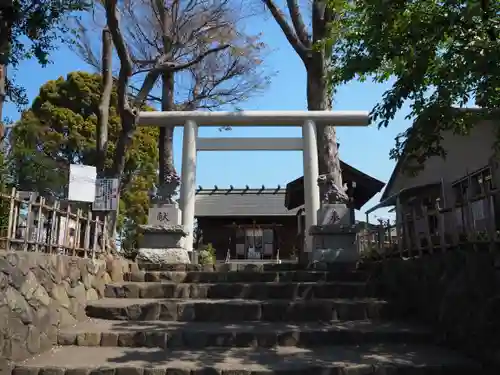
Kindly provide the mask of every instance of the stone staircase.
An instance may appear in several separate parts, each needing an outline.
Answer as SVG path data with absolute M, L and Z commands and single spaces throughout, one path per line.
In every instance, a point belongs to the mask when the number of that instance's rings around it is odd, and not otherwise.
M 280 374 L 348 375 L 439 374 L 484 374 L 479 365 L 456 354 L 434 346 L 432 334 L 425 329 L 396 321 L 391 304 L 373 297 L 365 282 L 366 275 L 360 271 L 339 268 L 330 272 L 300 270 L 297 265 L 218 265 L 214 267 L 142 265 L 140 270 L 129 272 L 122 283 L 107 285 L 104 299 L 94 302 L 87 307 L 88 321 L 58 333 L 58 347 L 17 365 L 13 371 L 15 375 L 255 375 Z

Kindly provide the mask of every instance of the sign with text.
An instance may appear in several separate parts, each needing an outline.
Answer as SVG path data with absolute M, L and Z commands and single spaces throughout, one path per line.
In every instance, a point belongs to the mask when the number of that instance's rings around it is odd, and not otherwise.
M 181 214 L 179 209 L 177 205 L 164 205 L 162 206 L 152 207 L 149 209 L 148 220 L 148 225 L 179 225 L 181 220 Z
M 113 211 L 117 210 L 118 204 L 118 179 L 111 179 L 105 178 L 103 179 L 97 179 L 95 183 L 95 197 L 92 208 L 95 211 Z
M 79 165 L 71 164 L 70 167 L 69 183 L 68 196 L 68 201 L 86 202 L 91 203 L 98 199 L 96 188 L 98 181 L 96 181 L 96 166 Z

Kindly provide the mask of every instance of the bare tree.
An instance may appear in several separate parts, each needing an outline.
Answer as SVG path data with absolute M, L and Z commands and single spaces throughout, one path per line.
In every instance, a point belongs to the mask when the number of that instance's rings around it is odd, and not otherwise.
M 175 27 L 171 25 L 170 34 L 167 39 L 163 30 L 168 23 L 164 20 L 176 7 L 160 8 L 158 0 L 133 0 L 122 2 L 115 0 L 103 0 L 105 27 L 109 31 L 119 62 L 119 71 L 117 81 L 118 110 L 122 125 L 122 129 L 117 144 L 110 175 L 121 180 L 123 174 L 126 152 L 129 147 L 137 125 L 137 116 L 158 80 L 166 74 L 172 74 L 172 80 L 180 72 L 186 72 L 188 77 L 192 82 L 187 100 L 183 104 L 190 108 L 203 103 L 214 103 L 219 91 L 222 96 L 231 84 L 230 79 L 236 76 L 242 77 L 258 71 L 255 53 L 262 50 L 263 44 L 255 42 L 255 47 L 250 49 L 243 44 L 239 48 L 237 42 L 241 36 L 232 28 L 225 34 L 220 30 L 216 32 L 212 30 L 213 18 L 219 21 L 221 14 L 206 12 L 215 3 L 198 0 L 189 0 L 185 10 L 191 11 L 196 4 L 201 4 L 205 7 L 180 23 L 176 20 Z M 102 65 L 103 75 L 110 74 L 104 65 L 111 60 L 104 56 L 100 65 L 90 45 L 85 42 L 91 39 L 81 35 L 80 52 L 87 51 L 85 60 L 95 66 Z M 207 68 L 211 57 L 215 58 L 218 53 L 220 58 L 219 63 L 230 57 L 234 62 L 228 66 L 224 74 L 220 73 L 221 64 L 212 63 L 213 70 L 204 73 L 204 77 L 200 77 L 201 71 L 196 69 L 198 64 L 205 63 Z M 242 98 L 261 86 L 261 81 L 256 79 L 254 83 L 237 81 L 235 86 Z M 154 23 L 155 18 L 162 28 L 160 34 L 153 28 L 139 28 L 140 22 Z M 141 83 L 133 98 L 129 92 L 132 79 L 139 77 Z M 107 113 L 105 109 L 106 99 L 103 94 L 99 115 L 101 124 Z M 110 235 L 114 238 L 118 212 L 113 213 Z M 169 54 L 165 53 L 163 46 L 170 42 Z M 170 82 L 169 93 L 173 99 L 174 88 Z M 103 42 L 107 44 L 106 35 L 107 31 L 103 31 Z M 142 44 L 126 43 L 134 41 L 134 36 L 136 41 L 142 40 Z M 169 99 L 172 109 L 178 104 Z M 107 54 L 107 47 L 103 46 L 103 56 Z M 166 157 L 162 160 L 169 162 L 173 159 Z M 174 171 L 173 164 L 171 169 L 165 168 L 167 172 Z M 229 4 L 229 0 L 221 0 L 225 4 Z M 140 9 L 141 4 L 150 6 Z M 245 37 L 244 41 L 248 42 L 251 38 Z M 101 126 L 99 131 L 103 132 L 105 128 Z M 181 31 L 189 26 L 189 31 Z M 123 22 L 128 19 L 135 22 Z M 246 71 L 244 62 L 248 63 Z M 181 3 L 174 0 L 175 5 Z M 232 55 L 224 55 L 230 51 Z
M 133 73 L 131 87 L 135 90 L 137 78 L 141 81 L 146 73 L 157 72 L 161 94 L 156 96 L 149 93 L 146 99 L 160 103 L 162 111 L 197 109 L 213 109 L 226 105 L 235 106 L 264 88 L 268 82 L 261 59 L 267 47 L 261 42 L 258 35 L 248 35 L 238 29 L 242 20 L 249 16 L 242 2 L 227 0 L 210 1 L 204 0 L 171 0 L 167 2 L 163 0 L 126 0 L 118 5 L 123 36 L 126 41 L 133 66 Z M 159 147 L 160 161 L 160 183 L 165 182 L 175 173 L 173 155 L 173 127 L 162 127 L 160 131 Z M 96 47 L 92 45 L 92 25 L 78 23 L 80 31 L 76 51 L 88 63 L 96 68 L 101 69 Z M 97 12 L 93 24 L 99 26 L 99 16 Z
M 276 0 L 260 0 L 267 8 L 281 29 L 289 43 L 302 61 L 306 69 L 307 75 L 307 101 L 309 110 L 330 110 L 332 106 L 333 93 L 328 84 L 327 70 L 329 66 L 332 53 L 330 45 L 321 42 L 332 35 L 330 27 L 335 20 L 336 14 L 327 4 L 327 0 L 313 0 L 307 5 L 312 7 L 307 17 L 312 27 L 307 27 L 304 21 L 305 7 L 301 11 L 298 0 L 286 0 L 286 6 L 289 16 L 277 5 Z M 337 200 L 342 201 L 347 199 L 343 188 L 335 126 L 318 126 L 319 171 L 326 176 L 325 180 L 335 185 L 337 193 Z
M 124 169 L 126 152 L 130 146 L 137 124 L 138 109 L 143 105 L 149 92 L 153 89 L 155 83 L 161 71 L 153 70 L 147 73 L 137 94 L 132 101 L 128 92 L 130 78 L 133 74 L 133 62 L 121 30 L 120 23 L 120 17 L 117 5 L 117 0 L 104 0 L 104 5 L 106 17 L 106 26 L 111 35 L 111 38 L 120 62 L 120 66 L 117 84 L 117 105 L 122 127 L 115 153 L 111 170 L 111 176 L 117 178 L 120 182 Z M 118 211 L 114 211 L 110 218 L 111 222 L 109 226 L 110 230 L 109 234 L 111 238 L 115 238 Z

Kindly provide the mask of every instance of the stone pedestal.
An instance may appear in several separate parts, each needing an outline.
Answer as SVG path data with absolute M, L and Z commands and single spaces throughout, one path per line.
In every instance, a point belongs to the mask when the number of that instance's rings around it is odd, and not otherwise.
M 159 203 L 154 205 L 149 209 L 148 216 L 148 225 L 181 225 L 181 211 L 176 203 L 171 204 Z
M 188 253 L 183 246 L 184 238 L 188 235 L 188 231 L 181 225 L 141 225 L 140 228 L 142 235 L 140 246 L 136 260 L 141 263 L 174 264 L 190 264 L 190 259 Z
M 313 236 L 313 249 L 311 261 L 330 263 L 356 263 L 359 259 L 356 237 L 356 230 L 355 226 L 345 226 L 337 224 L 324 225 L 312 226 L 309 233 Z

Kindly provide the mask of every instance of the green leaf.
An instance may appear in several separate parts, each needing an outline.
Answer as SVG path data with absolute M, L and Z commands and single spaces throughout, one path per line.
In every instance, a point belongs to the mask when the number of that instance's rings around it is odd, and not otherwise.
M 414 126 L 400 135 L 400 139 L 391 152 L 391 157 L 399 159 L 405 150 L 405 166 L 421 166 L 427 157 L 434 155 L 444 155 L 440 134 L 446 130 L 465 135 L 479 120 L 493 117 L 493 112 L 500 107 L 500 67 L 498 63 L 500 56 L 500 1 L 472 2 L 464 0 L 414 0 L 410 1 L 388 0 L 357 0 L 350 2 L 349 11 L 343 13 L 337 22 L 343 25 L 342 34 L 334 33 L 329 38 L 334 42 L 333 53 L 335 65 L 331 67 L 337 77 L 338 82 L 344 83 L 360 77 L 370 77 L 376 82 L 394 81 L 371 112 L 379 126 L 388 126 L 404 103 L 409 103 L 411 110 L 409 118 L 415 121 Z M 484 110 L 480 113 L 466 113 L 452 109 L 453 106 L 470 107 L 473 101 Z M 338 7 L 338 1 L 331 0 L 330 7 Z
M 10 172 L 18 188 L 25 190 L 32 190 L 61 197 L 66 193 L 68 177 L 68 168 L 71 163 L 90 165 L 96 165 L 96 135 L 97 115 L 101 86 L 101 75 L 82 72 L 72 72 L 67 75 L 66 79 L 62 78 L 48 82 L 42 86 L 30 109 L 24 112 L 10 135 Z M 148 192 L 157 179 L 158 153 L 157 145 L 158 129 L 153 127 L 139 127 L 132 140 L 131 146 L 127 153 L 123 181 L 119 223 L 133 238 L 136 225 L 146 223 L 149 201 Z M 115 149 L 121 127 L 116 108 L 117 96 L 115 89 L 111 96 L 110 116 L 108 124 L 108 150 L 105 164 L 107 168 L 111 167 Z

